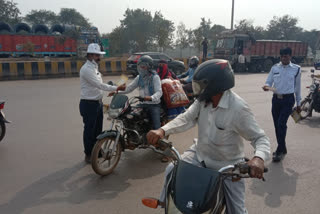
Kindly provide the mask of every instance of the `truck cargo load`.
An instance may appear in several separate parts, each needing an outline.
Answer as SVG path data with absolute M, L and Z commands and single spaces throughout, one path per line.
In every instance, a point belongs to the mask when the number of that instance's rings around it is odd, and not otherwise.
M 308 44 L 300 41 L 286 40 L 256 40 L 251 36 L 247 34 L 243 34 L 231 32 L 226 33 L 222 33 L 219 38 L 217 42 L 216 46 L 214 50 L 214 58 L 218 58 L 225 59 L 229 60 L 233 68 L 237 72 L 269 72 L 272 66 L 280 61 L 280 49 L 287 47 L 290 47 L 292 50 L 292 62 L 298 64 L 303 62 L 307 56 L 308 48 Z

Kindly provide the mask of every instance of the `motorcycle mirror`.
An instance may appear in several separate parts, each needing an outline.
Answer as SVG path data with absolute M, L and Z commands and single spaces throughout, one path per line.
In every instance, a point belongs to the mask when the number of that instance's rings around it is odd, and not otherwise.
M 313 73 L 316 71 L 313 69 L 310 70 L 312 74 Z

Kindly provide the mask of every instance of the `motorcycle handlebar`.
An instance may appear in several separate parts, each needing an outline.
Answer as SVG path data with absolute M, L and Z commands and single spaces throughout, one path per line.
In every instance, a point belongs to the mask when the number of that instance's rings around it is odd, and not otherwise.
M 140 96 L 135 96 L 134 98 L 139 100 L 140 102 L 144 101 L 144 98 Z

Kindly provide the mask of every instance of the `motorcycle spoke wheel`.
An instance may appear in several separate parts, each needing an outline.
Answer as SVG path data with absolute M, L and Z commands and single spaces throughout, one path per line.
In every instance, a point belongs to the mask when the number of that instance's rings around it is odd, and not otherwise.
M 103 176 L 110 174 L 114 169 L 117 165 L 120 159 L 121 153 L 121 145 L 119 142 L 116 146 L 115 143 L 115 138 L 107 138 L 109 137 L 97 141 L 97 142 L 94 147 L 92 152 L 91 161 L 92 167 L 95 172 L 96 173 Z
M 301 110 L 300 115 L 301 113 L 301 119 L 305 119 L 306 118 L 310 115 L 311 111 L 311 104 L 310 100 L 303 100 L 301 103 Z

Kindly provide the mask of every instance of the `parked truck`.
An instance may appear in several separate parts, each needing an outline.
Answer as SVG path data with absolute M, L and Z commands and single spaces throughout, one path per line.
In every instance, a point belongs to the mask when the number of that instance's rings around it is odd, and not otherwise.
M 248 34 L 237 33 L 233 32 L 225 32 L 220 34 L 216 46 L 214 50 L 214 58 L 219 58 L 229 60 L 229 61 L 236 72 L 244 72 L 248 70 L 250 72 L 269 72 L 272 66 L 280 61 L 280 55 L 279 53 L 281 48 L 288 47 L 292 48 L 292 62 L 298 64 L 303 63 L 307 55 L 308 48 L 308 44 L 303 42 L 290 40 L 256 40 Z

